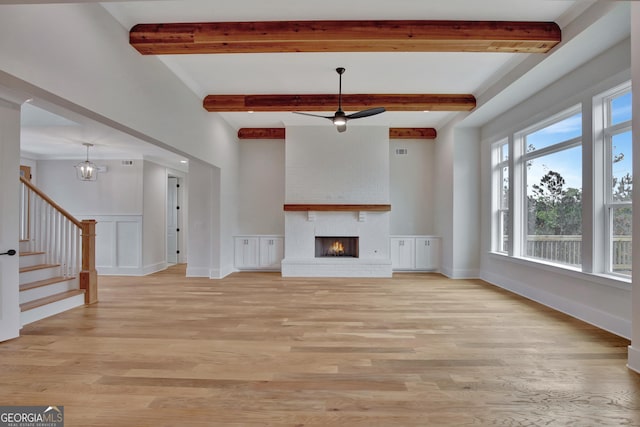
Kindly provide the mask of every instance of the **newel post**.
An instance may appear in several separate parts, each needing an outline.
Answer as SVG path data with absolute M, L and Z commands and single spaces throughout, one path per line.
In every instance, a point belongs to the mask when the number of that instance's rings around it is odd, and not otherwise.
M 95 234 L 96 220 L 82 220 L 82 262 L 80 276 L 80 288 L 85 290 L 85 304 L 91 304 L 98 301 L 98 293 L 97 272 L 95 266 Z

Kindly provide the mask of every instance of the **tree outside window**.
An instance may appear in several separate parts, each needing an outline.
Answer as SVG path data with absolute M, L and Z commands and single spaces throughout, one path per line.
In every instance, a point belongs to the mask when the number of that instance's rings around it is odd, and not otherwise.
M 582 262 L 582 176 L 581 113 L 576 113 L 575 109 L 548 125 L 524 135 L 524 141 L 527 148 L 525 156 L 525 169 L 527 188 L 526 197 L 527 217 L 524 255 L 535 258 L 555 263 L 580 266 Z

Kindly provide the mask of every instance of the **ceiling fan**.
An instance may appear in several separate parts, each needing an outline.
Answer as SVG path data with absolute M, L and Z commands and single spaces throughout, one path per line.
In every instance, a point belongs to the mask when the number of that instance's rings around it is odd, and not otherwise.
M 346 114 L 342 109 L 342 96 L 341 89 L 342 75 L 345 71 L 345 68 L 341 67 L 335 69 L 339 76 L 339 97 L 338 99 L 339 103 L 337 111 L 335 112 L 333 116 L 325 116 L 314 114 L 299 112 L 295 112 L 293 113 L 304 115 L 323 118 L 331 120 L 336 127 L 339 133 L 346 131 L 346 125 L 348 120 L 368 117 L 382 113 L 386 111 L 384 107 L 378 107 L 364 110 L 350 114 Z

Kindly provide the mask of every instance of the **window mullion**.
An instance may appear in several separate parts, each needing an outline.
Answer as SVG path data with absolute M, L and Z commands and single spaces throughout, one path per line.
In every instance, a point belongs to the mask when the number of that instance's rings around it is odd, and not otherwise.
M 511 214 L 509 218 L 511 234 L 511 243 L 509 255 L 519 257 L 523 255 L 526 242 L 526 223 L 527 219 L 526 212 L 526 189 L 525 172 L 526 166 L 524 138 L 521 134 L 509 137 L 510 147 L 509 161 L 510 165 L 510 192 L 509 209 Z

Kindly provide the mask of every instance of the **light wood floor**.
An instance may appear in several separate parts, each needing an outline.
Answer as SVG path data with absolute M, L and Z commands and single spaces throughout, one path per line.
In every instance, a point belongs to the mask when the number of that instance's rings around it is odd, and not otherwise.
M 284 279 L 274 273 L 239 273 L 219 281 L 184 278 L 184 266 L 143 278 L 100 277 L 100 303 L 87 308 L 80 308 L 24 327 L 21 338 L 0 344 L 0 405 L 65 405 L 66 426 L 460 426 L 640 426 L 640 376 L 625 368 L 628 341 L 476 280 L 451 281 L 435 274 L 402 274 L 390 279 Z

